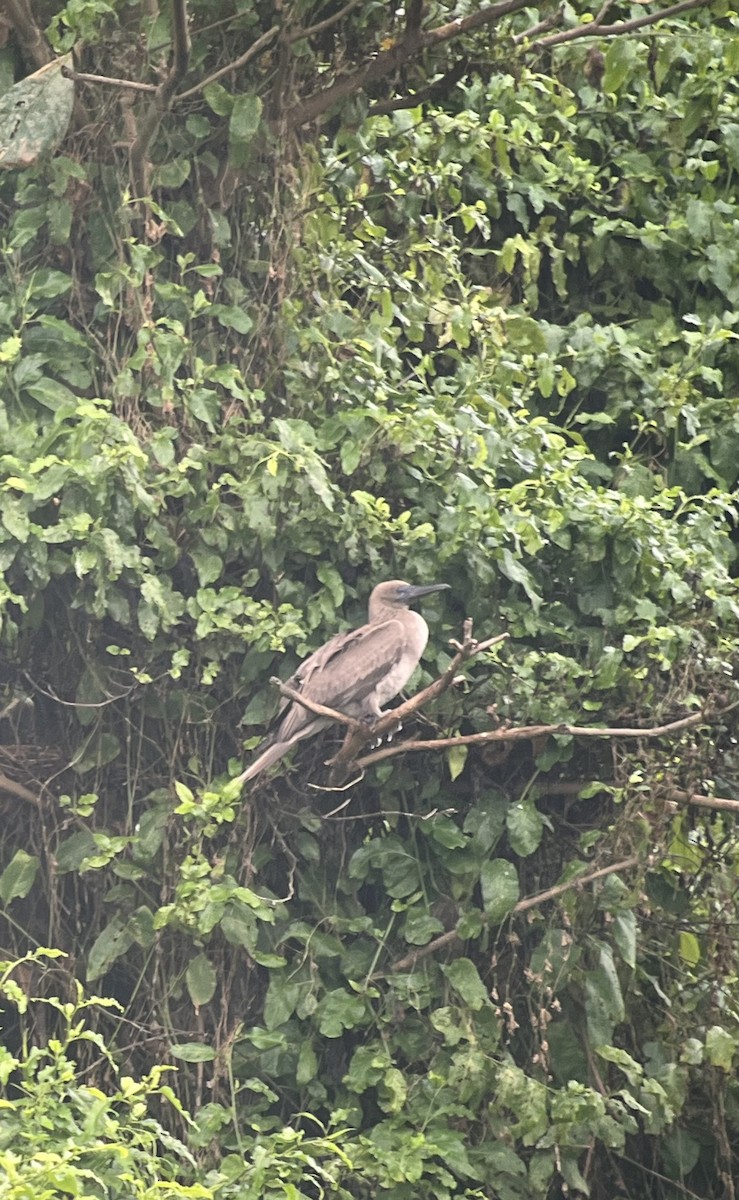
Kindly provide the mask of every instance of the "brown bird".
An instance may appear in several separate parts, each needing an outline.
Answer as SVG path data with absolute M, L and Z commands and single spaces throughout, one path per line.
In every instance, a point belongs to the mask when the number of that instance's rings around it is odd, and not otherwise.
M 286 683 L 313 701 L 357 719 L 372 721 L 380 716 L 384 705 L 401 691 L 413 673 L 427 644 L 429 632 L 425 620 L 408 606 L 416 599 L 449 586 L 444 584 L 414 586 L 398 579 L 379 583 L 372 591 L 369 602 L 369 622 L 354 631 L 338 634 L 306 659 Z M 330 720 L 316 715 L 295 701 L 285 699 L 280 709 L 281 717 L 278 727 L 252 765 L 237 778 L 239 782 L 246 782 L 283 757 L 293 745 L 331 724 Z

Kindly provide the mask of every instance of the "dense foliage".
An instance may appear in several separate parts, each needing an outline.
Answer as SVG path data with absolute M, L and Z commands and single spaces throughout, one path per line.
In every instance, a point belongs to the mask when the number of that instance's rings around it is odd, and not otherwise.
M 185 50 L 167 5 L 71 0 L 62 7 L 9 0 L 0 74 L 12 168 L 0 176 L 3 272 L 0 278 L 0 746 L 3 1047 L 0 1051 L 0 1199 L 37 1195 L 474 1198 L 734 1196 L 739 1170 L 737 840 L 735 493 L 739 470 L 738 20 L 718 3 L 639 28 L 645 6 L 616 3 L 607 19 L 637 27 L 570 39 L 590 19 L 584 5 L 539 10 L 503 3 L 493 25 L 473 5 L 263 4 L 190 3 L 191 48 L 173 99 L 164 86 Z M 467 615 L 479 637 L 509 633 L 425 714 L 424 738 L 538 724 L 643 729 L 692 719 L 662 737 L 557 733 L 388 757 L 347 793 L 327 792 L 324 762 L 340 735 L 321 736 L 242 796 L 231 783 L 263 736 L 278 702 L 268 678 L 364 615 L 371 584 L 387 577 L 452 585 L 423 604 L 432 632 L 422 677 L 443 671 Z M 56 55 L 80 73 L 148 84 L 149 92 L 62 75 L 59 62 L 27 76 Z

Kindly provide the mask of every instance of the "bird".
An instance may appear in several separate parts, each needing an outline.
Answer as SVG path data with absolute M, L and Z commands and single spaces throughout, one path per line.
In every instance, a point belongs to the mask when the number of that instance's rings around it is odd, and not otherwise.
M 357 719 L 373 723 L 382 713 L 382 708 L 404 688 L 419 662 L 428 641 L 429 629 L 423 617 L 408 606 L 428 594 L 448 588 L 448 584 L 413 585 L 401 580 L 388 580 L 375 586 L 369 598 L 368 623 L 355 630 L 338 634 L 303 661 L 287 685 L 310 700 Z M 286 697 L 279 708 L 279 724 L 254 762 L 235 781 L 244 784 L 279 760 L 298 742 L 312 736 L 331 723 L 330 719 L 314 714 L 298 702 Z

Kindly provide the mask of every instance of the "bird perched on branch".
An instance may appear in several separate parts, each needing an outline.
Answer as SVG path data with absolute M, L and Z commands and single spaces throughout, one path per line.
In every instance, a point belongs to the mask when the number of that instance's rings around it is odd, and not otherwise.
M 447 588 L 448 584 L 411 585 L 403 581 L 392 580 L 378 584 L 372 591 L 369 602 L 368 623 L 353 631 L 338 634 L 304 661 L 287 684 L 313 702 L 354 718 L 371 722 L 380 716 L 384 705 L 402 690 L 418 664 L 428 641 L 428 626 L 420 615 L 408 608 L 412 602 L 428 594 Z M 280 710 L 281 720 L 265 747 L 248 769 L 237 778 L 243 783 L 250 780 L 284 756 L 296 743 L 313 735 L 331 723 L 330 719 L 313 713 L 295 700 L 285 699 Z

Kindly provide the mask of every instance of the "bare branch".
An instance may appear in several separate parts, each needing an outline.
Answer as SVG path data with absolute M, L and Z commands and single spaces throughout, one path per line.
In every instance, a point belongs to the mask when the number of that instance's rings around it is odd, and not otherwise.
M 193 87 L 184 92 L 180 93 L 174 98 L 174 102 L 178 103 L 202 92 L 205 87 L 215 82 L 224 76 L 243 67 L 261 52 L 277 35 L 280 29 L 279 25 L 274 25 L 256 40 L 248 50 L 237 59 L 216 71 Z
M 413 94 L 394 99 L 379 101 L 369 106 L 368 116 L 383 115 L 396 111 L 412 108 L 445 95 L 463 78 L 468 65 L 467 57 L 462 57 L 441 77 L 433 81 L 426 87 Z
M 176 87 L 186 73 L 189 60 L 190 44 L 187 17 L 186 0 L 173 0 L 172 15 L 173 50 L 171 67 L 166 77 L 157 88 L 150 106 L 140 119 L 137 136 L 130 150 L 130 166 L 134 198 L 140 199 L 147 195 L 149 190 L 147 155 L 151 143 L 166 112 L 170 108 Z
M 564 16 L 564 6 L 563 4 L 558 7 L 556 11 L 527 29 L 522 31 L 514 36 L 512 40 L 515 45 L 518 45 L 536 38 L 538 34 L 545 32 L 561 23 Z
M 0 773 L 0 790 L 9 793 L 26 802 L 31 804 L 35 807 L 39 807 L 39 797 L 23 785 L 10 778 L 5 775 Z
M 359 5 L 363 0 L 350 0 L 339 11 L 307 28 L 295 30 L 290 34 L 289 39 L 290 43 L 303 39 L 312 37 L 339 22 Z
M 349 727 L 367 734 L 367 740 L 375 736 L 362 721 L 316 702 L 308 698 L 297 690 L 290 687 L 276 677 L 272 677 L 269 682 L 277 687 L 281 694 L 318 716 L 324 717 L 332 721 Z
M 92 74 L 77 72 L 67 67 L 62 67 L 61 74 L 72 81 L 111 86 L 118 88 L 150 93 L 157 92 L 157 85 Z
M 609 866 L 578 876 L 518 902 L 511 911 L 510 916 L 538 906 L 570 890 L 582 887 L 600 878 L 629 869 L 639 864 L 639 856 L 634 855 Z M 412 969 L 418 961 L 449 945 L 462 940 L 456 930 L 449 930 L 425 945 L 413 951 L 394 963 L 389 970 L 394 974 Z
M 363 767 L 402 753 L 446 749 L 453 746 L 486 744 L 496 742 L 531 740 L 550 735 L 567 735 L 577 737 L 606 738 L 651 738 L 673 734 L 687 728 L 706 723 L 712 719 L 703 711 L 661 726 L 651 727 L 581 727 L 563 723 L 559 724 L 504 728 L 476 733 L 429 740 L 410 740 L 375 751 L 357 760 L 357 765 Z
M 711 797 L 696 793 L 690 793 L 676 790 L 669 794 L 668 799 L 680 804 L 684 804 L 716 810 L 723 810 L 739 813 L 739 801 L 721 797 Z
M 681 0 L 681 2 L 653 13 L 610 25 L 603 25 L 599 23 L 602 19 L 601 12 L 593 22 L 541 38 L 531 48 L 537 49 L 559 45 L 576 39 L 594 37 L 613 37 L 622 35 L 653 24 L 659 21 L 693 9 L 707 6 L 711 0 Z

